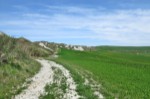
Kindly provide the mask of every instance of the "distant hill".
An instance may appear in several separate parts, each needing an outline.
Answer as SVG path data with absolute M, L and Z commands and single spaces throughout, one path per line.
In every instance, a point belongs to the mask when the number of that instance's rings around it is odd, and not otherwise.
M 2 32 L 0 32 L 0 35 L 4 35 L 4 33 Z
M 141 55 L 145 55 L 150 56 L 150 46 L 99 46 L 95 47 L 95 49 L 101 52 L 110 52 L 117 53 L 115 52 L 120 53 L 118 52 L 122 53 L 126 53 L 130 54 L 128 53 L 132 54 Z
M 47 47 L 51 49 L 48 50 L 51 50 L 53 52 L 57 52 L 57 50 L 63 48 L 72 50 L 83 51 L 88 51 L 94 49 L 94 47 L 85 46 L 81 45 L 70 45 L 62 43 L 58 43 L 43 41 L 39 41 L 35 42 L 36 44 L 41 46 L 45 48 Z

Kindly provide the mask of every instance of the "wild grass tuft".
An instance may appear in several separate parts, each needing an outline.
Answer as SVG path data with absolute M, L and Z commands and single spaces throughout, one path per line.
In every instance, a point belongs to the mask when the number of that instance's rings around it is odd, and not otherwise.
M 45 57 L 52 53 L 48 52 L 50 51 L 45 50 L 37 45 L 36 45 L 29 41 L 23 38 L 18 38 L 18 39 L 8 36 L 5 34 L 1 35 L 0 36 L 0 99 L 9 99 L 14 95 L 21 91 L 22 90 L 20 86 L 25 82 L 25 80 L 33 75 L 39 70 L 40 66 L 40 64 L 34 60 L 34 58 L 39 57 Z

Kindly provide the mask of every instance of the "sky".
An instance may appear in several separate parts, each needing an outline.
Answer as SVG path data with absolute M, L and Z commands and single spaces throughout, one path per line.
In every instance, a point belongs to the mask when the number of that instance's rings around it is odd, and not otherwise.
M 150 0 L 0 0 L 0 31 L 4 32 L 14 37 L 24 37 L 32 41 L 45 41 L 70 44 L 94 46 L 99 45 L 109 45 L 132 46 L 150 46 Z

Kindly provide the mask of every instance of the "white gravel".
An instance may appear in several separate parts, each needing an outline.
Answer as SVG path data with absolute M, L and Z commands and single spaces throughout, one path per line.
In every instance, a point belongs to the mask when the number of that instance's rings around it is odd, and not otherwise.
M 74 46 L 74 48 L 72 49 L 79 51 L 84 51 L 83 47 L 79 46 Z
M 95 81 L 95 84 L 93 84 L 90 82 L 89 81 L 86 77 L 85 80 L 84 84 L 86 85 L 90 85 L 93 91 L 94 91 L 94 96 L 95 94 L 98 98 L 99 99 L 104 99 L 104 97 L 98 90 L 100 89 L 100 85 L 98 83 L 97 85 Z M 94 81 L 93 78 L 92 81 Z
M 51 51 L 52 51 L 54 50 L 48 47 L 43 43 L 40 42 L 39 44 L 40 46 L 45 48 L 46 49 L 47 49 Z
M 48 84 L 53 82 L 53 72 L 51 66 L 47 60 L 36 60 L 41 63 L 42 66 L 40 71 L 32 78 L 32 82 L 31 83 L 26 90 L 25 90 L 20 94 L 16 96 L 15 95 L 15 99 L 38 99 L 39 96 L 44 93 L 44 87 Z
M 79 97 L 80 97 L 76 91 L 76 84 L 71 76 L 70 72 L 65 68 L 61 65 L 51 61 L 50 62 L 54 68 L 55 67 L 56 67 L 60 69 L 65 77 L 66 77 L 66 83 L 68 87 L 67 88 L 66 93 L 65 93 L 63 98 L 66 99 L 79 99 Z
M 31 83 L 26 90 L 24 90 L 21 94 L 17 95 L 16 95 L 14 99 L 38 99 L 39 96 L 45 93 L 44 87 L 48 84 L 53 83 L 53 74 L 54 76 L 53 72 L 52 67 L 56 67 L 60 69 L 61 70 L 63 74 L 66 78 L 67 89 L 65 94 L 64 95 L 64 99 L 78 99 L 80 97 L 76 91 L 76 85 L 72 77 L 71 76 L 70 72 L 61 65 L 59 64 L 54 63 L 56 62 L 45 60 L 36 60 L 42 64 L 42 67 L 40 71 L 32 78 L 32 82 Z

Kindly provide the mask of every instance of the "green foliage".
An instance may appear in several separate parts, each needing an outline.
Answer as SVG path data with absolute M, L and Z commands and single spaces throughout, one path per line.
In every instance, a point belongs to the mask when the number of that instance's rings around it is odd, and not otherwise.
M 40 66 L 41 65 L 32 58 L 39 57 L 45 57 L 49 55 L 50 54 L 49 51 L 46 50 L 42 48 L 23 38 L 21 38 L 17 39 L 3 34 L 4 35 L 0 35 L 0 99 L 9 99 L 13 96 L 12 95 L 16 94 L 22 90 L 24 89 L 20 87 L 25 81 L 25 80 L 33 75 L 39 70 Z
M 77 89 L 76 90 L 80 96 L 83 96 L 79 99 L 97 99 L 97 97 L 92 93 L 94 93 L 89 85 L 86 85 L 84 84 L 85 80 L 79 73 L 80 69 L 79 71 L 76 71 L 76 68 L 74 68 L 70 67 L 74 64 L 69 64 L 69 63 L 64 61 L 60 59 L 55 59 L 54 61 L 60 64 L 61 64 L 70 71 L 71 75 L 76 83 L 77 85 Z
M 146 99 L 150 98 L 150 84 L 149 86 L 150 80 L 150 56 L 148 55 L 150 47 L 142 48 L 141 46 L 140 48 L 134 47 L 122 47 L 124 48 L 116 47 L 108 47 L 103 48 L 99 47 L 96 51 L 86 52 L 74 51 L 63 49 L 59 52 L 60 57 L 56 60 L 64 64 L 68 64 L 69 68 L 76 69 L 79 71 L 84 70 L 91 72 L 94 76 L 92 77 L 96 80 L 101 84 L 102 84 L 102 92 L 106 98 L 112 98 L 116 97 L 120 99 L 124 98 L 131 99 Z M 140 54 L 135 53 L 133 52 L 137 52 Z M 144 53 L 146 52 L 147 54 Z
M 46 93 L 45 91 L 46 94 L 40 96 L 40 99 L 63 99 L 63 97 L 66 92 L 67 88 L 66 79 L 61 70 L 57 68 L 53 67 L 54 74 L 53 79 L 53 83 L 46 86 L 45 89 Z

